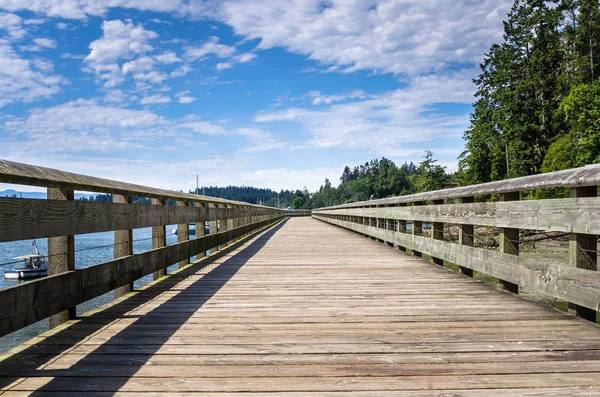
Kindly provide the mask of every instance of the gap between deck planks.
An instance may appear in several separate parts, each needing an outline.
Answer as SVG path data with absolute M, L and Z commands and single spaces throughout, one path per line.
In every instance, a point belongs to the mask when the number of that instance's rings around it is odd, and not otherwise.
M 526 396 L 600 395 L 600 327 L 536 303 L 525 300 L 336 227 L 308 218 L 293 218 L 244 242 L 240 247 L 222 254 L 206 267 L 193 266 L 65 328 L 33 339 L 0 363 L 0 384 L 3 396 L 22 396 L 30 393 L 72 395 L 83 393 L 130 396 L 135 394 L 171 396 L 204 392 L 214 396 L 279 393 L 295 396 L 370 396 L 374 395 L 481 396 L 521 395 Z

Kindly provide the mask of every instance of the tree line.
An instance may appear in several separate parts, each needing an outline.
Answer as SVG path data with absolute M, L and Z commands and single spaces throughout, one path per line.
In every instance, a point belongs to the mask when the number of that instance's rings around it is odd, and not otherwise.
M 432 152 L 427 150 L 422 161 L 416 165 L 412 162 L 398 166 L 392 161 L 386 158 L 374 159 L 364 164 L 353 167 L 346 166 L 343 170 L 338 187 L 334 187 L 328 179 L 317 191 L 311 194 L 305 190 L 294 192 L 292 206 L 297 209 L 310 209 L 361 201 L 442 189 L 446 187 L 457 186 L 456 175 L 447 173 L 446 168 L 439 165 Z

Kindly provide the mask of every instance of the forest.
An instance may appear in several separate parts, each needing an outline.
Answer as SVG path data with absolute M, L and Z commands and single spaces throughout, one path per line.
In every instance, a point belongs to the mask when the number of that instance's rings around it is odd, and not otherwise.
M 600 162 L 600 48 L 600 13 L 598 0 L 569 0 L 555 1 L 533 0 L 515 0 L 505 22 L 503 42 L 492 45 L 480 66 L 481 72 L 474 82 L 478 87 L 469 129 L 464 134 L 466 148 L 459 158 L 459 169 L 456 179 L 463 185 L 485 182 L 576 167 Z

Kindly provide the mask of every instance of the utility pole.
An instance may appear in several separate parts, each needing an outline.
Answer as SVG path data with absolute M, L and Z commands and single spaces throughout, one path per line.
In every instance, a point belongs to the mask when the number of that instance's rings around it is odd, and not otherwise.
M 197 181 L 196 192 L 195 190 L 196 194 L 199 194 L 199 182 L 198 175 L 197 173 L 197 179 L 196 177 Z

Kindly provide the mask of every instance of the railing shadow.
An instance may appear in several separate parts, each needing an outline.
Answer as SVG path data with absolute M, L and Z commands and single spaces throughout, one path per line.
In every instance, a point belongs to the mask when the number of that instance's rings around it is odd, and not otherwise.
M 150 302 L 166 291 L 172 289 L 187 278 L 198 272 L 200 266 L 192 266 L 169 278 L 140 292 L 135 298 L 122 301 L 107 309 L 84 318 L 79 322 L 44 339 L 42 343 L 31 346 L 9 357 L 0 363 L 0 392 L 8 390 L 19 390 L 18 384 L 28 378 L 52 378 L 29 395 L 44 395 L 48 392 L 75 391 L 99 391 L 91 376 L 97 380 L 101 373 L 97 373 L 86 378 L 87 370 L 102 365 L 98 358 L 103 355 L 124 355 L 123 359 L 120 363 L 118 376 L 110 376 L 110 382 L 103 385 L 102 395 L 116 393 L 165 343 L 186 322 L 246 264 L 286 223 L 286 219 L 262 234 L 254 241 L 192 284 L 127 326 L 68 368 L 62 369 L 44 369 L 43 367 L 50 364 L 73 348 L 74 345 L 84 342 L 117 318 L 132 318 L 126 314 L 134 309 Z M 153 323 L 170 311 L 177 312 L 177 316 L 169 316 L 168 327 L 162 328 L 160 334 L 152 335 L 153 343 L 138 346 L 138 350 L 131 344 L 122 345 L 110 342 L 114 339 L 131 337 L 136 334 L 131 328 Z M 236 246 L 223 250 L 201 262 L 202 268 L 220 258 L 232 253 Z M 119 345 L 126 351 L 120 353 Z M 199 290 L 205 293 L 198 295 Z

